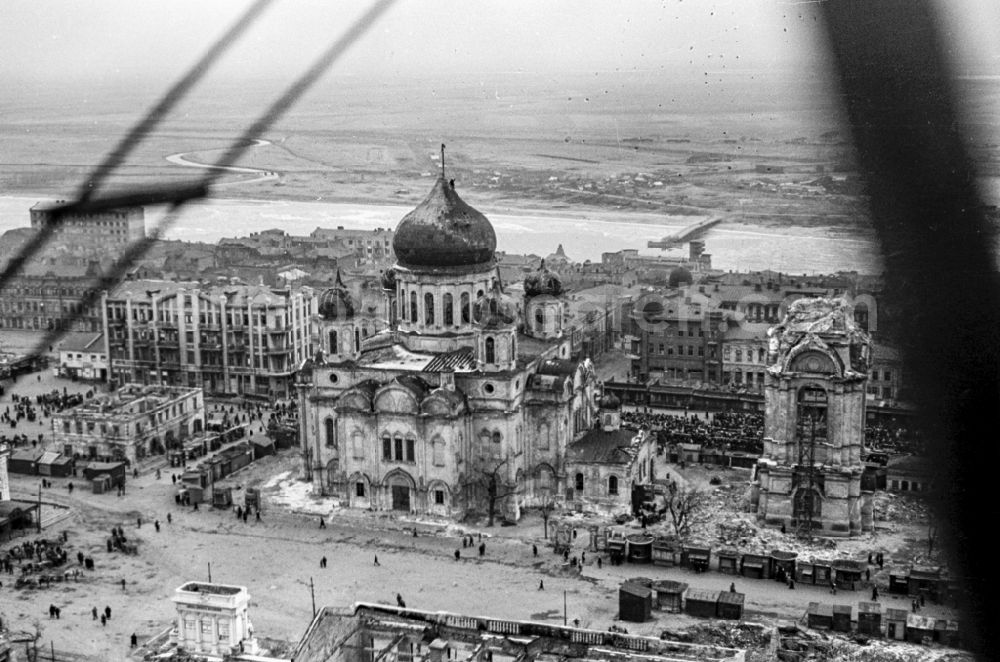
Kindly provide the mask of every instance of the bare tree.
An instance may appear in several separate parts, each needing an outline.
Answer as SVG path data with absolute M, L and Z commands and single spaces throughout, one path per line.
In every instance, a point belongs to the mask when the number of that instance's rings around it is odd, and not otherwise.
M 547 528 L 549 520 L 555 508 L 555 501 L 552 495 L 547 490 L 542 498 L 542 500 L 539 509 L 543 522 L 544 539 L 547 539 Z
M 665 496 L 667 513 L 670 517 L 674 532 L 679 539 L 685 538 L 690 532 L 693 526 L 705 522 L 708 518 L 709 494 L 701 489 L 687 485 L 679 485 L 673 483 Z
M 507 481 L 504 467 L 509 463 L 511 456 L 509 455 L 500 460 L 493 459 L 484 461 L 482 465 L 476 470 L 478 474 L 470 483 L 480 486 L 485 492 L 487 500 L 488 516 L 487 527 L 493 527 L 497 504 L 506 498 L 514 495 L 519 492 L 518 486 Z

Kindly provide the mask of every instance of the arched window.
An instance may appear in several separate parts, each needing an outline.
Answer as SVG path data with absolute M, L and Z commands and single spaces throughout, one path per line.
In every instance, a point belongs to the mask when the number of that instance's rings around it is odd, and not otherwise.
M 536 328 L 539 332 L 544 330 L 545 317 L 544 310 L 540 307 L 535 309 L 535 318 Z
M 493 364 L 495 361 L 495 341 L 493 337 L 487 337 L 485 340 L 485 362 L 488 364 Z
M 390 461 L 392 460 L 392 440 L 388 434 L 384 434 L 382 437 L 382 450 L 383 460 Z
M 805 386 L 798 392 L 797 435 L 800 443 L 809 444 L 813 442 L 825 442 L 827 437 L 827 395 L 825 390 L 817 386 Z
M 410 322 L 416 323 L 418 319 L 417 295 L 415 291 L 410 291 Z
M 334 354 L 339 354 L 338 335 L 336 330 L 330 330 L 328 334 L 328 339 L 329 343 L 328 348 L 329 353 Z
M 577 473 L 575 476 L 575 488 L 577 492 L 583 492 L 584 488 L 584 475 L 581 473 Z
M 443 321 L 444 325 L 449 326 L 454 323 L 453 314 L 453 296 L 450 292 L 443 295 Z
M 611 475 L 608 480 L 608 494 L 612 496 L 617 496 L 618 492 L 619 482 L 617 476 Z
M 479 291 L 478 289 L 476 296 L 477 300 L 482 298 L 484 296 L 484 292 L 481 288 Z
M 435 322 L 434 299 L 433 295 L 427 292 L 424 296 L 424 313 L 425 325 L 433 325 Z
M 327 417 L 324 422 L 325 432 L 325 443 L 327 447 L 335 447 L 335 425 L 332 417 Z
M 471 306 L 469 293 L 463 292 L 460 299 L 461 313 L 461 320 L 463 324 L 468 324 L 471 319 Z
M 356 352 L 360 351 L 360 332 L 358 328 L 355 328 L 355 350 Z

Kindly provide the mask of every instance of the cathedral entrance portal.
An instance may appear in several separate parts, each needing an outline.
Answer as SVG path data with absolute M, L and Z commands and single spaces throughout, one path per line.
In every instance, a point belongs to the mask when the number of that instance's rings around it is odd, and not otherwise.
M 392 503 L 392 509 L 409 512 L 410 508 L 410 488 L 405 485 L 391 485 Z

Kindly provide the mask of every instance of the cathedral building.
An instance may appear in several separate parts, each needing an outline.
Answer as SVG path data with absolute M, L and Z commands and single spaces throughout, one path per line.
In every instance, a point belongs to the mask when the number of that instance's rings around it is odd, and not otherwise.
M 865 421 L 865 397 L 869 360 L 870 339 L 856 324 L 848 304 L 843 299 L 801 299 L 791 304 L 783 322 L 769 330 L 767 381 L 765 385 L 765 409 L 764 452 L 757 465 L 755 491 L 758 521 L 774 526 L 783 526 L 812 534 L 839 536 L 856 535 L 872 529 L 872 494 L 861 490 L 861 477 L 864 467 L 861 460 Z
M 562 334 L 566 305 L 559 275 L 543 266 L 526 278 L 524 299 L 516 300 L 504 291 L 495 260 L 496 236 L 489 219 L 461 199 L 442 172 L 426 199 L 400 221 L 391 246 L 398 262 L 382 276 L 388 329 L 364 339 L 351 295 L 340 284 L 321 293 L 313 320 L 315 357 L 305 362 L 299 375 L 301 441 L 306 471 L 320 493 L 339 498 L 344 506 L 457 516 L 472 510 L 517 519 L 521 505 L 529 505 L 546 495 L 562 495 L 569 487 L 565 465 L 566 447 L 593 427 L 596 421 L 595 378 L 591 361 L 570 361 L 569 340 Z

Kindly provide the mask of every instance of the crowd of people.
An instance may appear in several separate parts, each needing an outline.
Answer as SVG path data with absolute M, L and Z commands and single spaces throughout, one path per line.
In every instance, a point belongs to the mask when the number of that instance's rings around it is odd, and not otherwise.
M 626 427 L 651 429 L 657 433 L 659 442 L 663 445 L 686 443 L 698 444 L 705 448 L 760 454 L 763 450 L 764 418 L 762 413 L 728 412 L 689 414 L 678 414 L 632 411 L 622 412 L 623 423 Z M 923 443 L 917 431 L 902 425 L 878 424 L 865 427 L 865 447 L 870 451 L 894 454 L 905 453 L 920 454 L 923 450 Z
M 61 392 L 55 389 L 51 392 L 37 395 L 33 398 L 11 393 L 11 401 L 0 415 L 0 424 L 6 425 L 12 430 L 23 430 L 29 426 L 42 424 L 54 414 L 75 406 L 94 396 L 93 390 L 88 390 L 85 394 L 68 393 L 65 386 Z M 30 444 L 36 446 L 44 440 L 44 432 L 37 435 L 20 432 L 9 436 L 0 434 L 0 443 L 7 443 L 15 447 Z
M 763 415 L 758 413 L 738 412 L 726 412 L 682 415 L 662 413 L 624 412 L 622 416 L 624 422 L 627 426 L 651 429 L 657 432 L 659 443 L 666 445 L 685 443 L 699 444 L 707 448 L 754 453 L 761 453 L 763 449 Z

